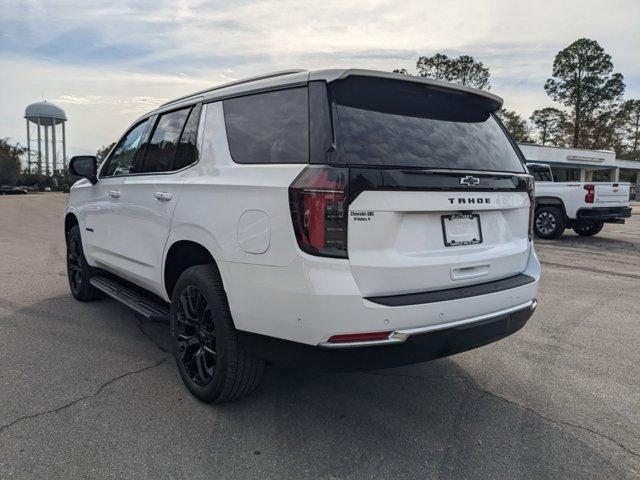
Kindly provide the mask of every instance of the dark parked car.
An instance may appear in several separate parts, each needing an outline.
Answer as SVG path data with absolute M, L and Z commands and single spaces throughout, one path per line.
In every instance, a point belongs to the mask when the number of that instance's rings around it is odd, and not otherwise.
M 6 185 L 1 185 L 0 188 L 0 195 L 21 194 L 26 194 L 27 192 L 19 187 Z

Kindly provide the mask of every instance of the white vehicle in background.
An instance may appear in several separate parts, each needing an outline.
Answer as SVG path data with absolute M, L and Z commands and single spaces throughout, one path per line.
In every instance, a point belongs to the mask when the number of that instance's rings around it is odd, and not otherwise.
M 559 238 L 566 228 L 571 228 L 580 236 L 593 236 L 601 231 L 605 223 L 625 224 L 625 218 L 631 217 L 630 198 L 630 184 L 614 182 L 554 182 L 550 165 L 539 163 L 527 163 L 527 168 L 534 178 L 536 205 L 534 224 L 534 231 L 537 236 L 544 239 Z
M 172 101 L 141 117 L 125 133 L 98 169 L 95 157 L 73 157 L 70 172 L 83 178 L 71 188 L 65 217 L 68 275 L 72 296 L 84 302 L 106 293 L 146 317 L 170 321 L 177 367 L 189 391 L 205 402 L 233 400 L 256 388 L 267 360 L 330 370 L 372 369 L 420 362 L 475 348 L 508 336 L 523 327 L 535 310 L 540 268 L 532 241 L 533 181 L 517 148 L 495 116 L 503 101 L 491 93 L 420 77 L 360 70 L 286 71 L 228 84 Z

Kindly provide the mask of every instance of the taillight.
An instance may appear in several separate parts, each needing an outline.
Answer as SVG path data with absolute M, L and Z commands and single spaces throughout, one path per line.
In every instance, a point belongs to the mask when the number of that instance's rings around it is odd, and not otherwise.
M 529 198 L 530 202 L 529 221 L 529 229 L 528 227 L 529 240 L 533 240 L 533 229 L 535 214 L 535 185 L 534 180 L 532 176 L 527 178 L 527 191 Z
M 299 247 L 305 252 L 314 255 L 343 258 L 347 258 L 347 201 L 348 169 L 325 166 L 307 166 L 289 187 L 289 198 L 293 227 Z
M 585 203 L 594 203 L 595 191 L 595 186 L 592 184 L 588 184 L 583 187 L 587 192 L 585 195 Z

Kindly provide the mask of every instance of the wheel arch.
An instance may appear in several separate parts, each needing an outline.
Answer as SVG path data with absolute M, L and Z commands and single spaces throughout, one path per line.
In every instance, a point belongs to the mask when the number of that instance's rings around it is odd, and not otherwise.
M 543 207 L 550 206 L 559 207 L 564 215 L 567 216 L 566 209 L 564 203 L 561 198 L 555 197 L 536 197 L 536 209 Z
M 76 215 L 75 214 L 70 212 L 66 214 L 65 219 L 64 227 L 65 237 L 65 239 L 71 229 L 74 225 L 79 225 L 79 221 Z
M 163 273 L 163 281 L 166 293 L 170 300 L 174 288 L 181 274 L 187 269 L 193 266 L 207 264 L 218 265 L 214 257 L 206 247 L 199 243 L 189 240 L 178 240 L 171 245 L 168 249 L 165 258 Z

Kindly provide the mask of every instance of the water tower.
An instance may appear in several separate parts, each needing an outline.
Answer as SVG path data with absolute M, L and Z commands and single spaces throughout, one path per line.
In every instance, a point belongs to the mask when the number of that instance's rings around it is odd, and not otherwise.
M 65 123 L 67 119 L 64 111 L 56 105 L 44 101 L 31 104 L 25 110 L 27 137 L 28 173 L 33 173 L 32 166 L 32 151 L 38 151 L 35 161 L 37 173 L 49 176 L 66 172 L 66 144 Z M 37 141 L 37 150 L 31 148 L 32 133 L 35 129 Z M 58 155 L 59 151 L 58 147 L 61 142 L 62 156 Z M 43 146 L 44 148 L 44 172 L 43 169 Z M 51 165 L 49 155 L 51 151 Z M 58 158 L 62 159 L 60 164 Z

